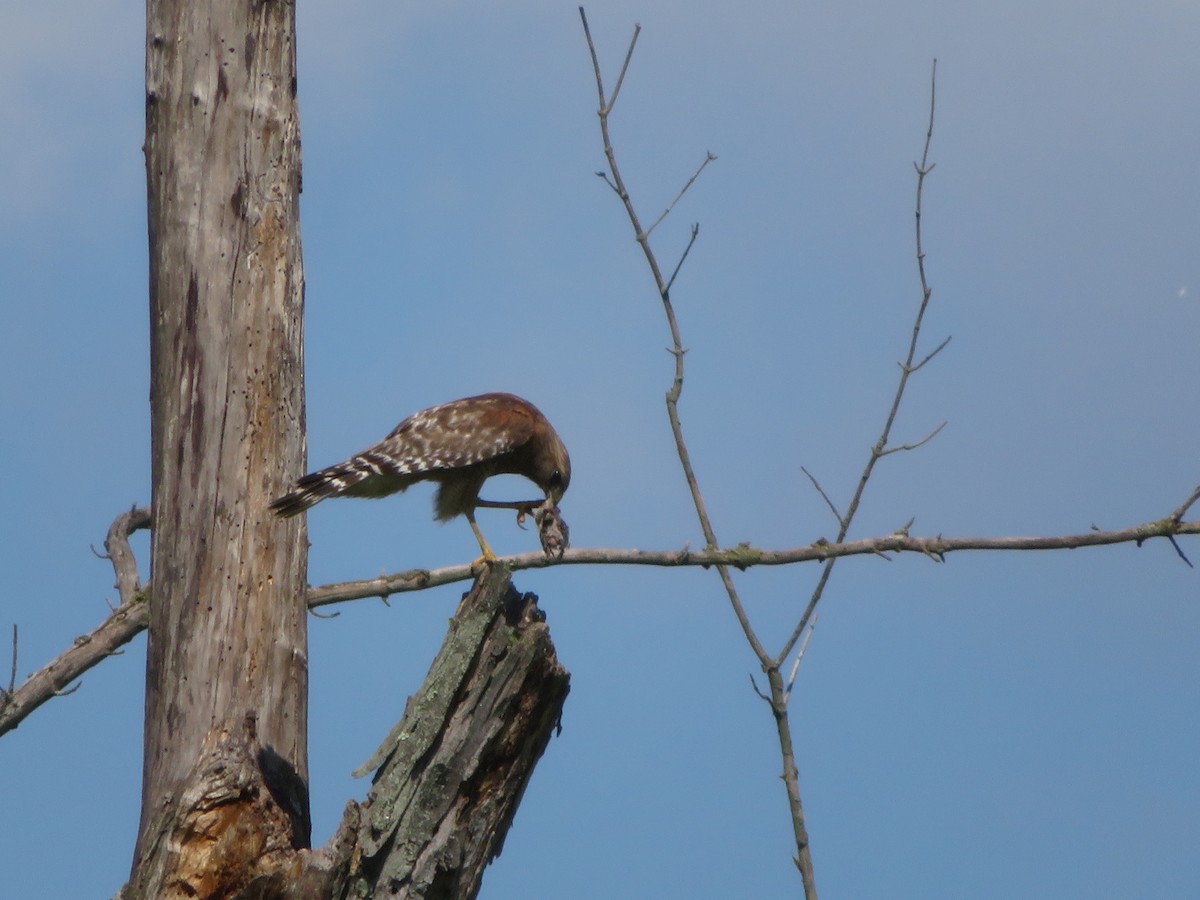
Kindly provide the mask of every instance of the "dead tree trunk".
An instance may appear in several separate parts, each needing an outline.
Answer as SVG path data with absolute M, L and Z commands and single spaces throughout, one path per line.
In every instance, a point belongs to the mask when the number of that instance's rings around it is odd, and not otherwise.
M 306 557 L 302 518 L 277 519 L 266 507 L 304 469 L 304 424 L 302 361 L 303 280 L 299 236 L 300 149 L 296 101 L 294 6 L 287 1 L 149 0 L 147 26 L 146 152 L 150 246 L 152 527 L 144 771 L 141 818 L 127 898 L 330 898 L 346 896 L 469 897 L 478 892 L 484 866 L 498 853 L 525 786 L 560 715 L 568 684 L 533 600 L 515 595 L 505 569 L 490 568 L 462 607 L 416 705 L 371 765 L 381 767 L 367 804 L 349 803 L 343 825 L 328 847 L 310 852 L 307 758 Z
M 226 897 L 250 878 L 285 862 L 309 840 L 307 785 L 306 561 L 302 521 L 277 519 L 266 508 L 304 463 L 302 348 L 303 281 L 298 222 L 300 179 L 293 4 L 285 2 L 150 0 L 147 7 L 146 138 L 150 272 L 152 493 L 151 617 L 148 650 L 142 811 L 128 897 Z

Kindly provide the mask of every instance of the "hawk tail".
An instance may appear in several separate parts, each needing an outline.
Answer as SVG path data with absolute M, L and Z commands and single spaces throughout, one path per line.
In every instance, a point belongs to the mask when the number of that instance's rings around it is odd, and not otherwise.
M 304 476 L 297 481 L 290 492 L 270 503 L 269 508 L 280 517 L 295 516 L 327 498 L 344 495 L 367 497 L 376 497 L 404 489 L 407 485 L 401 478 L 411 472 L 410 468 L 374 449 L 359 454 L 343 462 Z

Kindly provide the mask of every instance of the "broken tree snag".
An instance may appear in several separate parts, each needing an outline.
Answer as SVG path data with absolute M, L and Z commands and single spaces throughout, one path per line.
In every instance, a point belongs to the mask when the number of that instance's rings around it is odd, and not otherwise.
M 195 771 L 189 775 L 177 803 L 164 808 L 153 832 L 158 840 L 146 850 L 152 863 L 139 869 L 138 878 L 123 889 L 119 898 L 150 896 L 180 900 L 187 898 L 228 898 L 238 896 L 258 879 L 301 867 L 298 846 L 307 843 L 309 830 L 307 793 L 304 783 L 282 758 L 259 742 L 255 718 L 249 715 L 239 728 L 210 732 L 198 754 Z M 256 891 L 255 896 L 277 896 Z M 152 895 L 147 888 L 157 884 Z
M 569 688 L 569 675 L 558 662 L 546 623 L 533 595 L 516 593 L 507 567 L 493 565 L 480 577 L 460 606 L 423 686 L 408 702 L 403 717 L 358 775 L 379 767 L 361 815 L 356 869 L 351 875 L 347 897 L 470 898 L 477 896 L 485 866 L 499 854 L 524 790 L 559 720 Z

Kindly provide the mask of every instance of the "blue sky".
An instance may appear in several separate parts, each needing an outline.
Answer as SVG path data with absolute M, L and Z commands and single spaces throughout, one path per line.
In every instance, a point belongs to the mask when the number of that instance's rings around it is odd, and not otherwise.
M 949 348 L 913 382 L 895 437 L 912 441 L 948 420 L 935 442 L 882 464 L 852 535 L 888 533 L 915 516 L 914 534 L 1055 534 L 1126 526 L 1166 516 L 1198 482 L 1200 351 L 1200 56 L 1200 7 L 1186 2 L 961 4 L 609 2 L 588 8 L 610 84 L 636 20 L 644 30 L 611 127 L 634 201 L 652 220 L 710 150 L 719 157 L 655 235 L 661 260 L 671 265 L 698 220 L 702 235 L 673 291 L 688 352 L 682 418 L 721 543 L 795 547 L 836 531 L 801 464 L 843 505 L 880 428 L 919 294 L 912 248 L 913 166 L 925 134 L 930 60 L 939 58 L 938 119 L 924 209 L 930 282 L 929 346 L 952 334 Z M 593 173 L 602 167 L 591 71 L 574 4 L 520 3 L 505 9 L 356 2 L 299 8 L 309 452 L 315 468 L 372 443 L 412 410 L 484 390 L 514 390 L 539 404 L 571 447 L 575 478 L 563 506 L 576 545 L 666 549 L 701 544 L 661 404 L 671 373 L 662 312 L 621 208 Z M 818 885 L 825 897 L 1193 897 L 1199 895 L 1200 578 L 1163 543 L 1056 554 L 848 561 L 837 569 L 800 674 L 792 710 Z M 91 555 L 116 513 L 149 499 L 145 214 L 142 160 L 142 8 L 127 3 L 16 3 L 0 11 L 0 461 L 8 475 L 0 633 L 19 623 L 21 678 L 100 622 L 114 593 L 109 565 Z M 572 686 L 560 736 L 550 743 L 483 897 L 785 897 L 798 893 L 772 724 L 746 677 L 755 669 L 713 572 L 576 567 L 519 574 L 517 587 L 539 594 Z M 108 897 L 126 877 L 139 807 L 144 637 L 0 740 L 0 862 L 9 896 Z M 344 604 L 337 619 L 310 619 L 312 792 L 316 842 L 327 839 L 346 800 L 367 790 L 348 774 L 372 753 L 423 676 L 461 590 Z M 325 503 L 310 514 L 310 581 L 319 584 L 468 560 L 475 547 L 465 523 L 433 524 L 427 490 L 386 501 Z M 770 647 L 788 634 L 815 580 L 811 565 L 739 576 L 750 613 Z M 505 513 L 480 514 L 499 553 L 533 548 Z

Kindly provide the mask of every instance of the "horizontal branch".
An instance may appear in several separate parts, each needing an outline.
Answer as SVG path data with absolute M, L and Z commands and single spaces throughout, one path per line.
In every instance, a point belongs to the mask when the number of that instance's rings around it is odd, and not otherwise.
M 588 548 L 568 549 L 561 559 L 550 560 L 541 551 L 500 558 L 514 571 L 562 565 L 638 565 L 663 567 L 724 565 L 741 569 L 764 565 L 787 565 L 852 556 L 907 552 L 920 553 L 942 562 L 947 554 L 958 551 L 1013 551 L 1060 550 L 1128 543 L 1140 544 L 1148 539 L 1200 534 L 1200 521 L 1175 524 L 1167 519 L 1116 531 L 1094 530 L 1080 534 L 1057 536 L 965 537 L 914 537 L 901 533 L 834 544 L 821 540 L 806 546 L 781 550 L 764 550 L 743 543 L 731 549 L 654 551 L 617 548 Z M 313 608 L 351 600 L 386 596 L 472 579 L 470 565 L 459 565 L 436 569 L 416 570 L 360 581 L 337 583 L 308 589 L 308 605 Z
M 1172 517 L 1116 531 L 1092 530 L 1083 534 L 1037 537 L 915 537 L 902 533 L 839 543 L 821 540 L 806 546 L 781 550 L 765 550 L 742 544 L 730 549 L 649 551 L 632 549 L 579 548 L 567 550 L 561 559 L 551 559 L 539 551 L 501 558 L 514 571 L 562 565 L 727 566 L 743 569 L 763 565 L 788 565 L 850 556 L 919 553 L 941 562 L 948 553 L 963 551 L 1009 551 L 1062 550 L 1127 543 L 1140 544 L 1149 539 L 1200 534 L 1200 521 L 1177 522 Z M 12 692 L 0 691 L 0 736 L 15 728 L 30 712 L 60 693 L 73 681 L 148 627 L 150 597 L 148 587 L 120 606 L 90 634 L 77 638 L 71 647 Z M 473 579 L 470 564 L 433 569 L 417 569 L 372 579 L 309 587 L 306 603 L 312 609 L 347 601 L 409 592 Z

